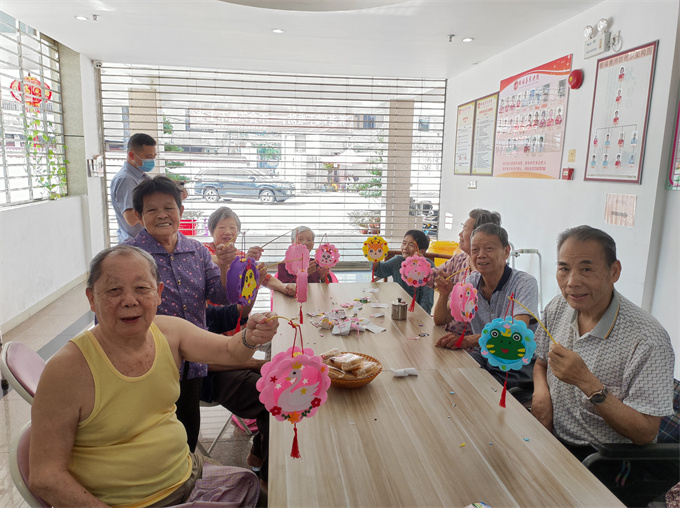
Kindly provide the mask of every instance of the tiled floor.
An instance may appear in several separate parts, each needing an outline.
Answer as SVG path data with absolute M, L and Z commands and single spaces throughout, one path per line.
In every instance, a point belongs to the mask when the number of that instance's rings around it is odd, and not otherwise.
M 93 315 L 90 311 L 83 283 L 61 297 L 44 309 L 2 336 L 2 342 L 20 341 L 37 351 L 43 358 L 48 359 L 67 341 L 93 324 Z M 11 441 L 30 418 L 30 405 L 11 389 L 0 393 L 0 508 L 22 508 L 28 506 L 14 486 L 10 476 L 8 459 Z M 211 454 L 213 458 L 225 464 L 246 467 L 245 460 L 250 448 L 250 438 L 234 425 L 230 425 Z M 202 407 L 201 441 L 206 450 L 218 434 L 229 414 L 223 407 Z M 370 280 L 370 273 L 362 272 L 336 272 L 340 282 L 361 282 Z M 258 298 L 254 311 L 270 311 L 270 298 L 269 291 L 263 291 Z

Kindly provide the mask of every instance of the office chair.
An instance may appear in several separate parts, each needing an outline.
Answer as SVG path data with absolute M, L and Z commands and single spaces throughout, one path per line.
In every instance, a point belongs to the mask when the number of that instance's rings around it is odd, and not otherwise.
M 626 443 L 606 443 L 598 446 L 594 445 L 596 452 L 583 459 L 583 464 L 590 469 L 602 461 L 627 461 L 626 465 L 635 464 L 643 471 L 638 476 L 636 483 L 629 486 L 625 486 L 625 478 L 618 483 L 624 483 L 618 488 L 622 491 L 627 488 L 635 493 L 635 505 L 645 506 L 649 503 L 663 496 L 667 490 L 677 483 L 680 473 L 680 384 L 679 380 L 674 380 L 673 415 L 662 419 L 657 437 L 657 442 L 645 445 L 638 445 Z M 627 474 L 623 470 L 622 477 Z

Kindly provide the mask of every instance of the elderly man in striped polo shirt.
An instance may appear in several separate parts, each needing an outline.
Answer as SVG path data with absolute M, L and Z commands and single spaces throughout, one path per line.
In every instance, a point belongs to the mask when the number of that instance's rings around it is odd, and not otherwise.
M 538 420 L 556 435 L 580 461 L 595 450 L 589 444 L 616 443 L 646 444 L 654 441 L 658 433 L 661 417 L 672 414 L 674 354 L 668 334 L 656 319 L 618 293 L 613 286 L 621 274 L 621 263 L 616 259 L 616 243 L 607 233 L 588 226 L 580 226 L 564 231 L 558 238 L 557 281 L 562 293 L 551 301 L 545 311 L 545 325 L 556 342 L 554 344 L 543 329 L 538 328 L 535 338 L 537 344 L 532 412 Z M 593 471 L 609 487 L 622 466 L 607 460 L 601 471 Z M 634 470 L 627 476 L 629 484 L 636 474 Z M 637 501 L 624 500 L 627 504 L 631 502 L 638 507 Z

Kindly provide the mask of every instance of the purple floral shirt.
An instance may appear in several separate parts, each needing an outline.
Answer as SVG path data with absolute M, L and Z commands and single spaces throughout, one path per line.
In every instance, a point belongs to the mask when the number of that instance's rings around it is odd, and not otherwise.
M 209 251 L 198 241 L 190 239 L 179 233 L 175 251 L 171 254 L 144 229 L 134 238 L 124 243 L 142 249 L 151 254 L 158 266 L 160 279 L 164 285 L 161 304 L 158 308 L 158 314 L 180 317 L 206 330 L 206 300 L 219 304 L 229 304 L 225 287 L 221 283 L 220 269 L 211 259 Z M 206 364 L 190 362 L 186 378 L 206 377 L 208 369 Z

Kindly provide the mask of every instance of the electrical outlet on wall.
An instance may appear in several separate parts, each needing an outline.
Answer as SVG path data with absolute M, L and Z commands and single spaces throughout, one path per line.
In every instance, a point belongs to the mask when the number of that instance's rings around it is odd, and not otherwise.
M 468 189 L 477 189 L 477 181 L 475 180 L 468 182 Z

